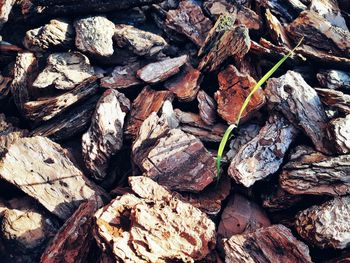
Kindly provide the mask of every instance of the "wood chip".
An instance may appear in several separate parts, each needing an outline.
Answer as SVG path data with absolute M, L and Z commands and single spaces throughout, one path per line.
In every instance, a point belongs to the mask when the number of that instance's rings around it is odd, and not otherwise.
M 340 91 L 328 89 L 319 88 L 315 88 L 315 89 L 320 97 L 322 102 L 323 103 L 328 106 L 332 107 L 346 114 L 350 114 L 350 95 L 344 93 Z
M 88 168 L 94 179 L 101 180 L 105 179 L 107 175 L 107 171 L 111 157 L 121 149 L 123 144 L 123 134 L 124 120 L 127 113 L 130 109 L 130 101 L 125 96 L 125 95 L 115 90 L 106 90 L 97 104 L 95 112 L 92 118 L 92 122 L 90 128 L 82 137 L 82 151 L 86 167 Z
M 47 209 L 61 219 L 65 220 L 74 212 L 81 202 L 91 197 L 103 194 L 104 192 L 87 180 L 79 169 L 75 167 L 62 148 L 57 144 L 46 138 L 37 136 L 30 138 L 21 138 L 9 147 L 8 151 L 1 162 L 0 171 L 0 177 L 17 187 L 40 202 Z
M 257 181 L 263 179 L 277 171 L 282 163 L 284 156 L 290 145 L 296 137 L 298 130 L 282 116 L 278 115 L 272 115 L 256 137 L 240 148 L 236 155 L 233 158 L 229 167 L 228 174 L 238 183 L 240 183 L 247 187 L 251 186 Z
M 204 123 L 208 125 L 214 125 L 217 121 L 217 112 L 216 114 L 217 105 L 214 99 L 209 96 L 205 91 L 201 90 L 200 90 L 197 95 L 198 106 L 199 110 L 199 114 Z
M 311 263 L 312 261 L 310 256 L 308 247 L 302 242 L 297 240 L 293 235 L 289 229 L 282 225 L 274 225 L 272 226 L 260 229 L 253 233 L 232 236 L 231 238 L 224 243 L 225 253 L 225 262 L 238 262 L 261 263 L 265 262 L 284 263 L 302 262 L 303 263 Z
M 350 114 L 343 118 L 339 118 L 332 120 L 329 124 L 328 131 L 330 135 L 329 135 L 335 147 L 337 153 L 342 154 L 349 154 L 350 152 Z
M 280 22 L 277 17 L 272 14 L 270 10 L 271 9 L 266 9 L 265 15 L 266 17 L 267 23 L 271 38 L 272 38 L 275 44 L 280 45 L 284 45 L 288 47 L 288 48 L 292 48 L 292 46 L 288 37 L 285 29 Z
M 84 55 L 78 52 L 70 52 L 68 53 L 57 53 L 51 54 L 48 58 L 46 67 L 43 72 L 41 72 L 33 84 L 34 87 L 39 88 L 47 88 L 53 85 L 56 89 L 63 90 L 68 90 L 73 89 L 76 85 L 80 83 L 86 79 L 94 75 L 94 71 L 90 64 L 89 59 Z
M 168 191 L 147 177 L 130 177 L 129 181 L 133 190 L 139 197 L 132 194 L 126 194 L 113 200 L 110 204 L 100 210 L 95 214 L 96 222 L 96 231 L 95 233 L 98 243 L 111 249 L 117 261 L 129 262 L 162 262 L 178 260 L 188 262 L 204 259 L 215 246 L 215 225 L 203 212 L 189 204 L 183 202 L 176 198 Z
M 276 187 L 269 193 L 264 196 L 262 206 L 272 212 L 280 211 L 284 211 L 295 206 L 300 204 L 303 200 L 303 196 L 299 195 L 294 195 L 284 191 L 279 185 Z
M 275 110 L 281 111 L 288 120 L 298 127 L 302 129 L 305 134 L 308 135 L 314 144 L 317 150 L 326 153 L 332 152 L 331 151 L 328 137 L 326 133 L 326 128 L 328 121 L 324 108 L 315 90 L 307 84 L 299 73 L 292 71 L 288 71 L 287 73 L 279 78 L 273 78 L 267 81 L 266 93 L 268 100 Z
M 220 116 L 230 124 L 235 124 L 237 120 L 240 110 L 245 100 L 249 94 L 256 84 L 256 81 L 250 76 L 246 74 L 240 73 L 233 65 L 229 65 L 226 69 L 218 74 L 219 85 L 219 90 L 215 94 L 215 98 L 217 102 L 218 106 L 218 112 Z M 262 107 L 265 103 L 265 99 L 264 92 L 260 89 L 252 96 L 250 101 L 248 105 L 242 115 L 242 120 L 248 119 L 252 114 L 254 112 Z
M 321 86 L 325 88 L 334 89 L 342 89 L 350 91 L 350 72 L 347 72 L 339 70 L 326 70 L 322 71 L 317 74 L 317 78 Z
M 153 84 L 161 82 L 174 75 L 179 72 L 181 67 L 186 63 L 188 59 L 188 55 L 184 55 L 179 57 L 173 58 L 169 58 L 162 61 L 151 63 L 137 71 L 137 75 L 139 78 L 147 83 Z
M 300 236 L 312 244 L 322 248 L 329 248 L 342 249 L 348 247 L 350 244 L 350 211 L 350 196 L 345 196 L 343 197 L 337 197 L 319 206 L 314 206 L 299 213 L 295 221 L 297 231 Z

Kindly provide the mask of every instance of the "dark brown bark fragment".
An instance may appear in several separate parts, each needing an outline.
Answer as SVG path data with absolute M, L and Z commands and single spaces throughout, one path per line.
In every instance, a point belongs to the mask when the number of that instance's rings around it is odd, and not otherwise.
M 342 89 L 350 91 L 350 73 L 348 72 L 343 71 L 339 70 L 323 70 L 317 74 L 317 78 L 321 86 L 325 88 L 334 89 Z
M 217 109 L 217 105 L 214 99 L 209 96 L 205 91 L 201 90 L 200 90 L 197 95 L 198 106 L 199 110 L 199 114 L 204 123 L 208 125 L 214 125 L 217 121 L 217 115 L 216 111 Z
M 328 89 L 319 88 L 315 88 L 315 91 L 316 89 L 318 95 L 320 96 L 321 100 L 325 105 L 330 106 L 346 114 L 350 114 L 350 95 L 344 93 L 340 91 Z

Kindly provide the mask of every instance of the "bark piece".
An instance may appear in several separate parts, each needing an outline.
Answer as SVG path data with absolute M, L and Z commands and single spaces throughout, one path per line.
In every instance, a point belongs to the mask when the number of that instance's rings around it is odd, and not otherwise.
M 328 106 L 332 107 L 346 114 L 350 114 L 350 95 L 344 93 L 340 91 L 327 89 L 319 88 L 315 88 L 315 89 L 320 97 L 322 102 L 323 103 Z
M 306 135 L 308 135 L 314 144 L 317 150 L 328 154 L 330 151 L 329 141 L 325 130 L 328 120 L 324 108 L 315 90 L 307 84 L 299 73 L 292 71 L 288 71 L 287 73 L 279 78 L 272 78 L 267 83 L 266 92 L 270 103 L 276 110 L 281 111 L 290 122 L 301 128 Z
M 269 0 L 264 3 L 264 4 L 266 8 L 268 8 L 281 19 L 284 23 L 288 23 L 293 21 L 300 13 L 301 12 L 307 9 L 306 5 L 301 2 L 304 0 L 289 0 L 285 1 L 281 0 Z
M 232 160 L 229 167 L 228 174 L 238 183 L 240 183 L 247 187 L 251 186 L 257 181 L 263 179 L 277 171 L 282 163 L 284 156 L 286 152 L 298 133 L 297 129 L 283 117 L 279 115 L 272 115 L 256 137 L 243 146 L 239 150 Z
M 334 89 L 342 89 L 350 91 L 350 73 L 348 72 L 343 71 L 339 70 L 324 70 L 326 71 L 322 71 L 317 74 L 317 78 L 321 86 L 325 88 Z
M 106 90 L 97 104 L 95 112 L 92 119 L 92 123 L 88 131 L 82 136 L 82 151 L 86 167 L 88 168 L 94 178 L 98 180 L 102 180 L 106 178 L 107 172 L 111 157 L 121 149 L 123 144 L 123 129 L 125 116 L 130 109 L 130 102 L 124 95 L 115 90 Z
M 126 194 L 121 197 L 118 197 L 107 206 L 99 210 L 95 215 L 97 227 L 95 232 L 98 242 L 102 245 L 112 249 L 116 261 L 131 262 L 160 262 L 177 261 L 191 262 L 205 258 L 215 246 L 215 225 L 204 213 L 190 204 L 183 202 L 176 198 L 168 191 L 147 177 L 130 177 L 129 181 L 133 190 L 138 196 L 131 194 Z
M 253 233 L 232 236 L 229 240 L 225 241 L 224 245 L 225 251 L 225 262 L 247 262 L 251 263 L 255 262 L 260 263 L 266 262 L 283 263 L 305 262 L 310 263 L 312 262 L 308 247 L 303 242 L 299 241 L 294 237 L 289 229 L 282 225 L 275 225 L 260 229 Z
M 265 16 L 266 16 L 267 24 L 270 34 L 275 44 L 283 46 L 284 45 L 288 47 L 289 48 L 293 47 L 292 46 L 290 42 L 285 29 L 276 16 L 273 15 L 269 9 L 266 9 Z
M 14 0 L 1 0 L 0 5 L 0 30 L 3 26 L 8 20 L 9 15 L 12 9 L 12 8 L 16 1 Z
M 350 32 L 339 27 L 335 27 L 321 16 L 315 12 L 311 11 L 305 11 L 300 14 L 300 16 L 291 23 L 287 28 L 289 34 L 296 42 L 302 37 L 304 37 L 304 43 L 306 44 L 322 50 L 329 51 L 338 56 L 350 57 L 349 53 L 350 51 Z
M 328 130 L 331 139 L 334 144 L 337 153 L 342 154 L 349 154 L 350 152 L 350 114 L 343 118 L 339 118 L 332 120 L 329 124 Z
M 177 9 L 168 11 L 166 15 L 165 23 L 167 27 L 185 36 L 189 39 L 199 47 L 200 47 L 204 44 L 205 38 L 208 33 L 212 27 L 212 22 L 206 17 L 204 15 L 200 6 L 194 2 L 188 1 L 181 1 Z
M 199 70 L 208 69 L 209 71 L 213 71 L 217 69 L 227 58 L 231 56 L 235 56 L 238 60 L 242 59 L 249 50 L 251 43 L 248 30 L 244 25 L 234 26 L 235 16 L 231 14 L 232 15 L 224 15 L 219 18 L 214 26 L 210 31 L 202 47 L 199 51 L 198 55 L 202 57 L 202 59 L 198 67 Z
M 96 77 L 91 77 L 71 90 L 58 96 L 44 99 L 41 99 L 37 101 L 29 101 L 24 104 L 24 113 L 26 117 L 34 121 L 47 121 L 60 114 L 79 102 L 80 102 L 97 93 L 99 88 L 99 85 Z
M 212 156 L 198 139 L 192 135 L 188 135 L 179 129 L 169 129 L 168 124 L 158 117 L 153 113 L 145 120 L 140 129 L 139 136 L 133 145 L 132 150 L 134 161 L 147 176 L 155 180 L 160 184 L 168 187 L 172 190 L 197 192 L 202 190 L 213 181 L 215 174 L 215 162 Z
M 108 76 L 101 79 L 101 86 L 105 88 L 114 88 L 121 89 L 133 87 L 138 86 L 143 83 L 140 79 L 137 78 L 136 73 L 142 66 L 141 62 L 137 61 L 137 62 L 132 63 L 125 66 L 119 66 L 115 67 L 112 73 Z
M 95 199 L 91 199 L 81 204 L 71 217 L 64 224 L 42 254 L 40 262 L 51 263 L 58 263 L 62 262 L 69 263 L 81 263 L 86 262 L 89 250 L 93 240 L 92 230 L 93 222 L 93 215 L 103 204 L 99 198 Z
M 322 248 L 329 248 L 342 249 L 349 246 L 350 242 L 350 219 L 350 196 L 345 196 L 343 197 L 337 197 L 319 206 L 314 206 L 301 212 L 297 215 L 295 223 L 298 234 L 312 244 Z
M 164 102 L 169 98 L 171 98 L 171 93 L 168 91 L 157 91 L 153 90 L 146 86 L 140 93 L 137 98 L 133 101 L 130 114 L 130 118 L 127 125 L 126 133 L 134 137 L 138 134 L 138 132 L 143 121 L 153 112 L 158 112 L 161 108 Z
M 31 132 L 31 136 L 38 136 L 38 135 L 51 138 L 52 140 L 59 141 L 65 140 L 74 136 L 84 131 L 89 127 L 93 113 L 95 109 L 96 104 L 99 98 L 98 96 L 94 96 L 76 107 L 48 121 L 44 124 L 38 127 Z
M 245 100 L 249 94 L 256 84 L 256 81 L 251 77 L 249 75 L 240 73 L 233 65 L 229 65 L 224 71 L 220 72 L 218 76 L 219 84 L 220 85 L 219 89 L 215 94 L 215 98 L 217 102 L 218 106 L 218 112 L 220 116 L 230 124 L 236 123 L 241 108 Z M 245 110 L 242 114 L 242 120 L 249 118 L 253 112 L 259 109 L 263 106 L 265 102 L 265 98 L 264 94 L 262 90 L 258 90 L 251 98 L 249 103 Z
M 12 78 L 8 77 L 5 77 L 0 74 L 0 101 L 6 99 L 8 96 L 10 92 L 10 85 L 11 87 Z
M 193 68 L 191 65 L 187 64 L 180 73 L 168 80 L 164 84 L 165 88 L 166 88 L 175 94 L 177 98 L 181 101 L 186 101 L 186 102 L 194 100 L 200 87 L 201 77 L 201 72 L 198 70 Z
M 271 211 L 283 211 L 295 206 L 298 204 L 300 204 L 303 199 L 304 198 L 300 195 L 294 195 L 289 193 L 285 191 L 279 186 L 276 186 L 271 192 L 264 196 L 264 200 L 262 205 L 263 207 L 268 209 Z
M 325 195 L 344 195 L 350 193 L 350 155 L 343 155 L 335 157 L 329 157 L 317 152 L 312 152 L 310 153 L 302 153 L 289 161 L 284 167 L 280 175 L 280 186 L 286 191 L 292 194 L 302 194 Z
M 117 44 L 121 48 L 127 48 L 133 52 L 137 55 L 144 56 L 144 55 L 151 56 L 155 55 L 161 51 L 167 46 L 167 42 L 160 36 L 150 32 L 144 31 L 129 25 L 120 24 L 116 26 L 113 38 Z
M 230 198 L 228 203 L 222 213 L 218 230 L 218 236 L 221 238 L 229 238 L 234 235 L 253 232 L 259 228 L 266 227 L 271 225 L 270 221 L 267 216 L 261 208 L 255 203 L 238 194 L 235 194 Z
M 37 64 L 38 62 L 34 54 L 29 52 L 25 52 L 23 53 L 19 53 L 16 60 L 14 67 L 14 77 L 11 86 L 11 92 L 15 103 L 18 109 L 22 111 L 24 104 L 30 100 L 30 95 L 31 85 L 36 77 L 36 73 L 38 65 Z
M 9 147 L 8 151 L 1 162 L 0 173 L 1 178 L 14 185 L 37 200 L 52 213 L 64 220 L 68 218 L 83 201 L 91 197 L 103 194 L 104 192 L 87 180 L 79 169 L 75 167 L 62 148 L 57 144 L 44 137 L 37 136 L 30 138 L 21 138 Z
M 26 48 L 34 52 L 42 52 L 48 50 L 67 50 L 74 46 L 74 30 L 72 26 L 67 22 L 63 20 L 53 19 L 47 24 L 41 27 L 27 31 L 23 43 Z
M 52 54 L 48 57 L 47 61 L 47 65 L 43 72 L 39 74 L 39 75 L 33 84 L 34 87 L 39 88 L 47 88 L 53 85 L 56 89 L 63 90 L 68 90 L 73 89 L 76 85 L 80 83 L 86 79 L 94 75 L 94 71 L 90 64 L 89 59 L 84 55 L 78 52 L 70 52 L 68 53 L 58 53 Z
M 188 55 L 184 55 L 179 57 L 174 58 L 166 59 L 162 61 L 152 63 L 142 68 L 137 71 L 137 76 L 142 80 L 148 83 L 153 84 L 163 81 L 179 72 L 181 67 L 186 63 L 188 59 Z
M 198 106 L 199 110 L 199 114 L 204 123 L 208 125 L 213 125 L 216 123 L 217 119 L 217 115 L 216 111 L 217 105 L 214 99 L 209 96 L 205 91 L 201 90 L 200 90 L 197 95 Z
M 106 18 L 102 16 L 95 16 L 77 20 L 74 25 L 76 32 L 76 36 L 75 43 L 77 48 L 82 51 L 90 53 L 90 54 L 102 57 L 107 57 L 113 55 L 114 51 L 113 46 L 113 37 L 115 30 L 115 25 L 110 21 Z

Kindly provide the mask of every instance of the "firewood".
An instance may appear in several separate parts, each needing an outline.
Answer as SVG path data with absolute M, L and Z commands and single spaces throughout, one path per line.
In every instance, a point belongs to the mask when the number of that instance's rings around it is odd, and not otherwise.
M 322 71 L 317 74 L 317 78 L 321 86 L 325 88 L 334 89 L 343 89 L 349 91 L 350 91 L 350 73 L 348 72 L 343 71 L 339 70 L 326 70 Z
M 202 190 L 212 182 L 215 176 L 215 162 L 213 157 L 205 148 L 199 139 L 191 135 L 185 133 L 179 129 L 170 129 L 164 117 L 160 118 L 153 112 L 143 123 L 140 129 L 138 137 L 132 146 L 133 159 L 146 176 L 155 180 L 161 185 L 167 186 L 172 190 L 198 192 Z
M 36 101 L 30 101 L 25 103 L 23 111 L 26 117 L 34 121 L 45 121 L 49 120 L 67 110 L 71 107 L 79 102 L 83 101 L 97 93 L 99 88 L 99 85 L 96 77 L 90 77 L 77 86 L 72 90 L 66 92 L 61 95 L 54 97 L 47 98 Z
M 219 238 L 229 238 L 234 235 L 250 233 L 260 228 L 270 226 L 271 224 L 269 219 L 262 209 L 255 203 L 238 194 L 234 194 L 236 195 L 232 195 L 222 213 L 218 229 L 218 234 Z
M 198 67 L 199 70 L 208 69 L 209 71 L 213 71 L 217 69 L 228 57 L 233 56 L 237 57 L 238 59 L 242 59 L 247 52 L 249 51 L 250 47 L 250 38 L 248 33 L 248 29 L 243 25 L 238 26 L 234 26 L 235 16 L 231 14 L 232 15 L 226 15 L 219 18 L 214 26 L 210 31 L 202 47 L 199 51 L 198 55 L 203 57 Z
M 47 24 L 41 27 L 27 31 L 26 35 L 23 41 L 24 46 L 29 50 L 36 52 L 42 52 L 46 50 L 67 50 L 74 46 L 74 28 L 67 22 L 63 20 L 54 19 Z
M 160 36 L 146 31 L 141 30 L 132 26 L 128 25 L 118 24 L 120 25 L 116 25 L 113 39 L 117 44 L 121 48 L 127 48 L 137 55 L 142 56 L 146 55 L 150 57 L 160 52 L 167 46 L 167 42 Z
M 82 136 L 82 151 L 86 167 L 88 168 L 94 178 L 94 179 L 101 180 L 105 179 L 107 175 L 107 171 L 109 164 L 112 155 L 116 154 L 122 147 L 123 143 L 123 129 L 125 116 L 130 109 L 130 102 L 124 95 L 115 90 L 106 90 L 97 104 L 95 112 L 93 116 L 91 125 L 88 131 Z
M 0 177 L 19 188 L 24 192 L 40 202 L 47 209 L 61 219 L 65 220 L 74 212 L 81 202 L 94 196 L 104 195 L 103 191 L 87 180 L 79 169 L 75 167 L 62 148 L 57 144 L 44 137 L 37 136 L 30 138 L 23 138 L 19 139 L 8 148 L 8 151 L 1 161 L 0 172 Z M 16 176 L 12 176 L 15 172 Z
M 201 90 L 200 90 L 197 95 L 198 106 L 199 110 L 199 114 L 204 123 L 208 125 L 214 125 L 217 121 L 217 112 L 216 114 L 217 105 L 214 99 L 209 96 L 205 91 Z
M 312 152 L 302 152 L 293 158 L 284 166 L 280 176 L 280 186 L 286 191 L 292 194 L 302 194 L 325 195 L 344 195 L 350 193 L 350 180 L 349 176 L 350 170 L 350 155 L 342 155 L 335 157 L 329 157 L 317 152 Z
M 266 92 L 270 105 L 276 110 L 282 112 L 287 119 L 302 130 L 307 135 L 308 135 L 314 144 L 317 150 L 327 154 L 331 152 L 329 140 L 326 131 L 326 127 L 328 120 L 323 106 L 315 90 L 306 83 L 300 74 L 293 71 L 288 71 L 287 73 L 279 78 L 272 78 L 267 83 Z
M 340 91 L 328 89 L 319 88 L 315 88 L 315 89 L 320 97 L 322 102 L 326 105 L 337 109 L 342 112 L 346 114 L 350 114 L 350 95 L 344 93 Z
M 181 67 L 186 63 L 188 59 L 188 55 L 184 55 L 179 57 L 173 58 L 169 58 L 162 61 L 152 63 L 142 68 L 137 71 L 137 76 L 142 80 L 147 83 L 154 84 L 163 81 L 179 72 Z
M 166 14 L 165 25 L 169 28 L 187 37 L 188 38 L 199 47 L 203 46 L 206 36 L 212 27 L 212 22 L 206 17 L 204 15 L 200 6 L 194 2 L 188 1 L 181 1 L 177 9 L 168 11 Z
M 329 248 L 342 249 L 350 245 L 349 233 L 350 231 L 349 222 L 348 217 L 349 219 L 350 198 L 348 195 L 343 197 L 337 197 L 319 206 L 316 205 L 299 213 L 296 218 L 295 223 L 298 234 L 304 239 L 312 244 L 322 248 Z
M 173 194 L 150 179 L 146 177 L 130 177 L 129 180 L 131 186 L 136 195 L 132 194 L 126 194 L 117 198 L 105 207 L 97 211 L 95 215 L 96 225 L 95 235 L 98 243 L 111 249 L 117 261 L 150 262 L 172 261 L 177 260 L 191 262 L 205 258 L 215 246 L 215 225 L 203 212 L 189 204 L 179 200 L 173 196 Z
M 219 90 L 215 94 L 215 98 L 217 102 L 218 106 L 218 112 L 220 116 L 230 124 L 236 123 L 241 108 L 245 100 L 249 94 L 256 84 L 256 81 L 251 77 L 249 75 L 240 73 L 233 65 L 229 65 L 226 69 L 218 74 L 219 86 L 220 84 Z M 253 112 L 261 108 L 265 103 L 265 98 L 263 90 L 258 90 L 252 97 L 246 109 L 241 116 L 243 121 L 250 117 Z
M 63 90 L 67 90 L 72 89 L 78 84 L 90 77 L 93 76 L 94 72 L 93 68 L 91 67 L 89 59 L 84 55 L 78 52 L 71 52 L 67 53 L 59 53 L 51 54 L 48 58 L 46 67 L 43 72 L 42 71 L 32 85 L 37 88 L 47 88 L 53 86 L 57 89 Z
M 93 113 L 95 109 L 96 104 L 100 96 L 94 96 L 76 107 L 50 120 L 36 128 L 31 132 L 31 136 L 43 136 L 51 138 L 52 140 L 59 141 L 65 140 L 74 136 L 84 131 L 89 127 Z
M 286 263 L 292 263 L 296 262 L 311 263 L 312 261 L 310 256 L 308 247 L 302 242 L 297 240 L 293 235 L 289 229 L 282 225 L 274 225 L 266 228 L 259 229 L 255 232 L 241 235 L 234 235 L 224 243 L 225 251 L 225 262 L 254 262 L 261 263 L 265 262 Z
M 186 102 L 194 100 L 200 88 L 201 74 L 199 70 L 195 69 L 190 65 L 186 64 L 180 73 L 169 79 L 164 83 L 165 88 L 166 88 L 175 94 L 177 98 L 181 101 L 186 101 Z
M 3 26 L 8 20 L 9 15 L 16 1 L 14 0 L 2 0 L 0 3 L 0 30 Z
M 350 152 L 350 114 L 343 118 L 339 118 L 332 120 L 329 124 L 328 130 L 331 139 L 334 144 L 337 153 L 342 154 L 349 154 Z
M 93 241 L 92 229 L 93 225 L 93 215 L 103 204 L 100 199 L 90 199 L 82 203 L 74 213 L 64 224 L 42 254 L 40 262 L 45 263 L 57 263 L 61 262 L 72 263 L 81 263 L 86 262 L 88 256 L 88 252 Z
M 167 91 L 157 91 L 153 90 L 148 87 L 145 87 L 134 101 L 132 104 L 129 121 L 127 123 L 126 129 L 126 133 L 134 137 L 137 135 L 141 125 L 144 120 L 153 112 L 158 112 L 161 108 L 165 100 L 172 97 L 171 92 Z
M 229 167 L 228 174 L 238 183 L 240 183 L 247 187 L 251 186 L 257 181 L 263 179 L 277 171 L 281 165 L 286 152 L 298 133 L 298 131 L 290 122 L 280 115 L 272 115 L 256 137 L 240 148 L 236 155 L 233 158 Z
M 75 42 L 76 46 L 80 51 L 89 53 L 96 56 L 105 57 L 111 56 L 114 52 L 113 45 L 113 37 L 115 30 L 115 25 L 110 21 L 106 18 L 102 16 L 97 16 L 93 17 L 90 17 L 77 20 L 74 24 L 76 35 Z
M 114 88 L 121 89 L 133 87 L 141 85 L 143 82 L 139 79 L 137 78 L 136 73 L 139 69 L 143 67 L 143 63 L 139 62 L 141 61 L 137 61 L 124 66 L 119 66 L 115 67 L 112 73 L 108 76 L 101 79 L 101 86 L 105 88 Z

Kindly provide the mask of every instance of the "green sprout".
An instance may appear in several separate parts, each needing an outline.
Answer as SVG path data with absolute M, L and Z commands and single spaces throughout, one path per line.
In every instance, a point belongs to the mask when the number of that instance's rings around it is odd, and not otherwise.
M 217 182 L 220 179 L 221 163 L 223 153 L 228 140 L 231 138 L 231 133 L 234 129 L 238 127 L 241 117 L 243 113 L 250 101 L 255 92 L 263 85 L 280 66 L 291 56 L 292 56 L 295 51 L 301 44 L 303 40 L 303 37 L 296 46 L 287 54 L 270 69 L 257 83 L 253 88 L 245 100 L 242 106 L 238 115 L 237 120 L 235 124 L 231 124 L 227 129 L 220 143 L 216 160 L 217 178 Z

